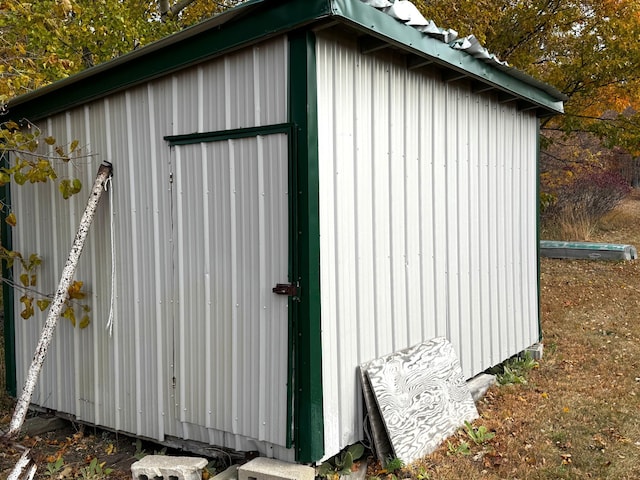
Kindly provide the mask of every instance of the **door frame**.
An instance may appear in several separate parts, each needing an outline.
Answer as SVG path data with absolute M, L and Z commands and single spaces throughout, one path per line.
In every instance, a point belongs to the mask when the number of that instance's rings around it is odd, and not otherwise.
M 282 123 L 270 125 L 179 135 L 164 136 L 170 147 L 207 143 L 272 135 L 277 134 L 283 134 L 287 135 L 288 151 L 288 189 L 289 193 L 288 206 L 288 277 L 287 281 L 292 284 L 299 284 L 298 247 L 296 240 L 298 231 L 297 220 L 296 196 L 297 188 L 297 151 L 295 129 L 295 125 L 291 123 Z M 294 429 L 295 425 L 294 416 L 295 354 L 295 341 L 294 328 L 297 309 L 296 305 L 299 300 L 297 296 L 290 296 L 288 302 L 287 401 L 287 409 L 286 448 L 292 448 L 294 443 Z

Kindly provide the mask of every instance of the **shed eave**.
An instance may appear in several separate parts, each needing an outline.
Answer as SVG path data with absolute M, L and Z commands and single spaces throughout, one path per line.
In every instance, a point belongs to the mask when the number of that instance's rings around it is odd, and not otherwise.
M 554 88 L 515 68 L 483 61 L 464 52 L 453 48 L 448 44 L 427 35 L 360 1 L 344 0 L 332 0 L 332 16 L 362 32 L 403 50 L 427 59 L 442 66 L 461 73 L 496 89 L 513 94 L 520 99 L 531 103 L 543 110 L 542 115 L 564 114 L 563 102 L 567 97 Z
M 194 26 L 110 61 L 91 68 L 47 86 L 12 99 L 8 104 L 9 115 L 14 119 L 27 118 L 37 120 L 157 77 L 162 76 L 240 47 L 311 25 L 329 18 L 364 34 L 426 59 L 452 71 L 457 72 L 500 91 L 506 92 L 537 108 L 542 116 L 563 113 L 563 100 L 567 100 L 559 91 L 514 68 L 483 61 L 423 33 L 358 0 L 250 0 Z

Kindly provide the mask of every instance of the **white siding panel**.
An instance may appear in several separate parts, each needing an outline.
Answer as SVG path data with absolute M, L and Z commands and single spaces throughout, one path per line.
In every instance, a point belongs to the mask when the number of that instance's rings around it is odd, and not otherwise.
M 443 83 L 436 70 L 408 71 L 404 59 L 388 54 L 362 56 L 353 40 L 332 38 L 320 32 L 317 43 L 320 188 L 321 281 L 325 455 L 330 455 L 360 438 L 362 411 L 356 368 L 358 364 L 437 336 L 447 336 L 455 346 L 465 375 L 470 377 L 537 342 L 536 213 L 535 180 L 537 120 L 534 114 L 522 112 L 487 95 L 474 95 L 466 82 Z
M 277 205 L 268 199 L 284 176 L 286 190 L 287 144 L 282 138 L 254 140 L 248 148 L 242 141 L 230 148 L 226 143 L 194 146 L 194 163 L 187 170 L 172 154 L 163 136 L 283 123 L 288 120 L 287 92 L 287 38 L 283 36 L 115 94 L 43 121 L 39 126 L 63 144 L 78 138 L 83 153 L 91 153 L 60 167 L 63 176 L 80 176 L 84 186 L 82 193 L 65 202 L 52 185 L 32 185 L 12 189 L 14 210 L 21 224 L 13 232 L 14 248 L 24 253 L 39 252 L 43 258 L 37 289 L 47 292 L 55 289 L 100 161 L 112 161 L 115 175 L 109 192 L 102 198 L 75 277 L 85 282 L 92 324 L 86 329 L 73 329 L 67 320 L 61 319 L 34 398 L 34 403 L 76 416 L 80 420 L 160 440 L 183 435 L 224 446 L 258 449 L 290 460 L 294 452 L 271 443 L 285 444 L 286 420 L 286 384 L 273 378 L 286 378 L 287 322 L 268 331 L 265 311 L 276 310 L 286 318 L 286 298 L 246 293 L 243 286 L 257 264 L 264 283 L 275 284 L 274 278 L 263 276 L 278 264 L 286 268 L 280 282 L 287 281 L 288 245 L 276 242 L 275 225 L 287 224 L 287 204 L 280 196 Z M 47 312 L 26 321 L 16 320 L 17 376 L 20 388 Z M 215 222 L 230 223 L 231 216 L 217 217 L 212 205 L 229 210 L 233 196 L 243 195 L 249 186 L 260 214 L 248 210 L 249 199 L 234 199 L 238 223 L 248 215 L 270 216 L 273 221 L 245 222 L 233 245 L 231 234 Z M 233 288 L 239 306 L 259 313 L 250 329 L 241 330 L 230 321 L 218 322 L 214 319 L 234 316 L 230 304 L 218 301 L 225 288 Z M 172 172 L 193 189 L 194 211 L 183 212 L 169 178 Z M 112 252 L 115 256 L 114 326 L 112 336 L 106 329 L 112 289 Z M 180 275 L 192 268 L 200 273 L 199 281 L 180 291 Z M 221 156 L 230 161 L 236 155 L 234 177 L 239 194 L 228 189 L 232 168 L 211 160 Z M 277 251 L 247 247 L 250 238 L 262 240 L 268 237 L 279 246 Z M 176 221 L 208 231 L 209 237 L 195 238 L 189 231 L 175 228 Z M 247 160 L 262 162 L 259 170 L 246 171 Z M 269 410 L 262 407 L 266 398 L 275 399 Z M 236 258 L 240 270 L 230 268 L 230 257 Z M 272 157 L 285 160 L 272 169 Z M 234 343 L 239 337 L 248 341 L 239 348 Z M 18 292 L 15 311 L 21 311 Z M 204 303 L 194 306 L 195 297 Z M 240 374 L 244 381 L 233 381 Z

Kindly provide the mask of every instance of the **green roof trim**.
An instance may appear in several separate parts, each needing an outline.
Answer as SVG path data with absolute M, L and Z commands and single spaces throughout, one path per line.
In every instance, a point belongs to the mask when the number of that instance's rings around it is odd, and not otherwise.
M 347 22 L 364 32 L 421 56 L 425 56 L 439 64 L 466 74 L 496 88 L 513 94 L 553 113 L 563 113 L 563 94 L 549 86 L 511 67 L 500 66 L 475 58 L 466 52 L 454 49 L 448 44 L 429 36 L 358 0 L 334 0 L 332 13 L 343 18 Z
M 146 81 L 170 73 L 267 38 L 317 24 L 328 19 L 338 22 L 363 34 L 375 37 L 407 52 L 432 60 L 445 68 L 457 71 L 499 90 L 513 95 L 542 109 L 545 115 L 562 113 L 564 96 L 553 88 L 513 68 L 481 60 L 427 35 L 358 0 L 250 0 L 201 23 L 110 61 L 11 100 L 8 105 L 10 118 L 37 120 Z

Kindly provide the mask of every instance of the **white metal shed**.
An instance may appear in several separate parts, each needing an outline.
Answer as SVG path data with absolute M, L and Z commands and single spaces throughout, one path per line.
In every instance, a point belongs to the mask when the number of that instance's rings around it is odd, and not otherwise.
M 456 347 L 465 376 L 471 377 L 538 341 L 537 166 L 539 117 L 561 113 L 563 96 L 554 89 L 495 60 L 470 39 L 452 44 L 452 33 L 427 25 L 410 27 L 394 8 L 377 9 L 359 0 L 253 0 L 178 34 L 9 102 L 9 117 L 28 120 L 60 140 L 77 140 L 95 156 L 67 167 L 82 171 L 87 185 L 101 160 L 112 162 L 115 173 L 109 202 L 102 203 L 77 273 L 91 291 L 92 325 L 83 330 L 60 324 L 34 399 L 35 404 L 72 415 L 78 420 L 164 442 L 191 440 L 301 462 L 315 462 L 362 438 L 363 409 L 356 365 L 437 336 L 446 336 Z M 53 290 L 82 210 L 83 194 L 65 202 L 47 184 L 4 190 L 4 198 L 22 220 L 19 228 L 3 231 L 3 246 L 42 255 L 41 288 Z M 42 322 L 19 320 L 19 296 L 5 284 L 5 311 L 9 387 L 13 392 L 23 381 Z M 104 328 L 112 291 L 112 257 L 115 261 L 115 322 L 112 335 Z

